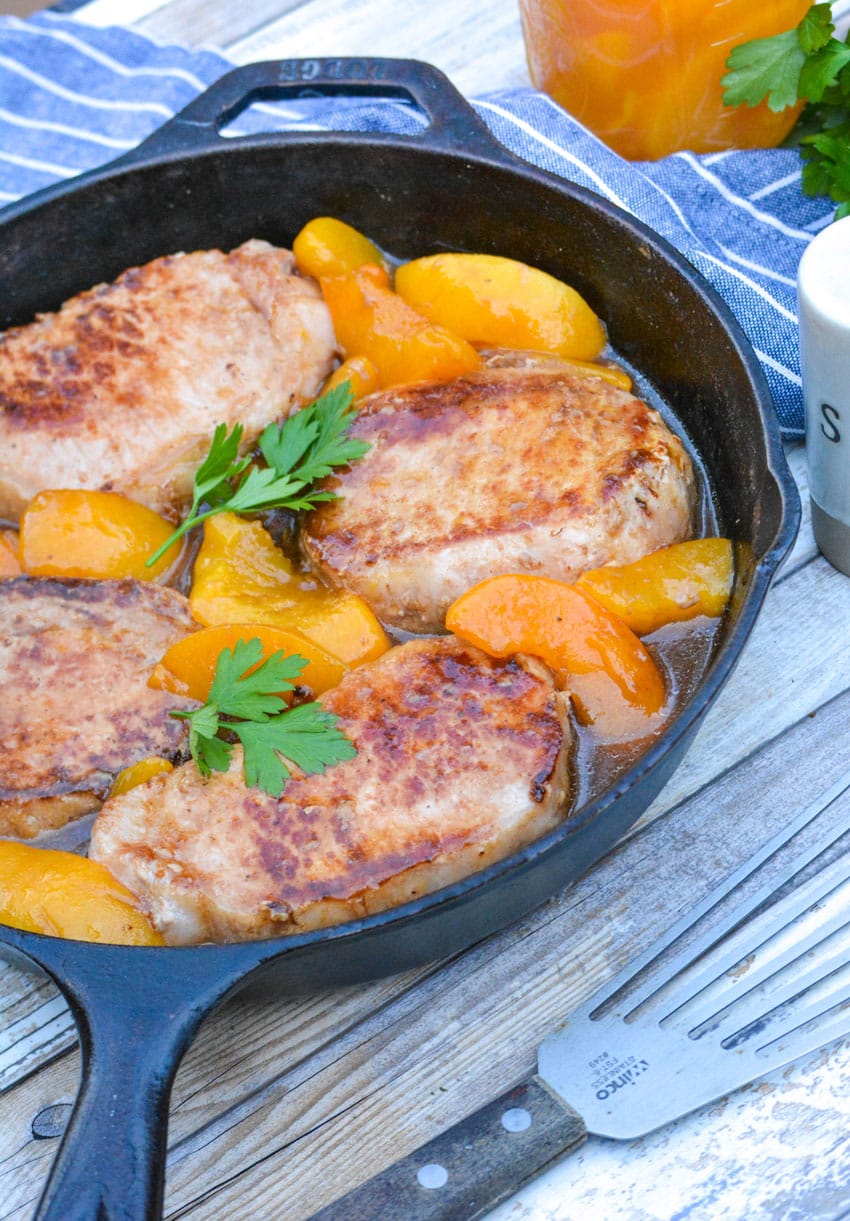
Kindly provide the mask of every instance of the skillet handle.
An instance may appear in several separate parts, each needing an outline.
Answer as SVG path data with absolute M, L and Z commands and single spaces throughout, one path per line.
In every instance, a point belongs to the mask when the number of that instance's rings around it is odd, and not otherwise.
M 356 98 L 389 97 L 417 103 L 430 122 L 421 136 L 381 132 L 345 133 L 347 138 L 373 143 L 426 140 L 430 148 L 475 154 L 513 165 L 515 159 L 497 140 L 446 76 L 435 67 L 419 60 L 377 58 L 296 59 L 248 64 L 228 72 L 137 147 L 112 164 L 130 165 L 171 153 L 180 155 L 208 146 L 221 147 L 220 130 L 254 102 L 294 99 L 319 95 Z M 310 132 L 279 132 L 281 141 L 321 140 L 324 134 L 338 141 L 341 133 Z M 253 138 L 249 136 L 226 139 L 225 143 L 239 143 Z
M 177 1066 L 206 1012 L 233 986 L 235 971 L 205 964 L 198 956 L 175 949 L 162 951 L 28 937 L 21 945 L 24 955 L 48 974 L 65 994 L 77 1023 L 82 1053 L 82 1079 L 75 1106 L 35 1215 L 37 1221 L 152 1221 L 162 1213 L 169 1095 Z M 12 941 L 11 930 L 4 930 L 4 941 Z

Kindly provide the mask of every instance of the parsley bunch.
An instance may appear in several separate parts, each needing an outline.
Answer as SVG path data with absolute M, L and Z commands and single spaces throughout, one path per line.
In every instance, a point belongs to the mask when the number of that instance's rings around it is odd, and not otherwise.
M 238 739 L 243 747 L 245 784 L 258 787 L 274 797 L 280 796 L 291 774 L 286 761 L 292 762 L 306 774 L 322 773 L 327 766 L 355 757 L 355 748 L 337 727 L 338 718 L 314 702 L 287 708 L 282 692 L 291 691 L 306 662 L 303 657 L 276 652 L 262 662 L 262 644 L 259 638 L 238 641 L 233 649 L 224 649 L 218 656 L 214 678 L 206 704 L 193 711 L 172 710 L 171 716 L 189 721 L 189 749 L 201 775 L 209 776 L 212 771 L 227 771 L 235 743 L 219 736 L 223 731 Z
M 830 3 L 815 3 L 795 29 L 767 38 L 753 40 L 734 48 L 727 61 L 728 73 L 723 79 L 725 104 L 755 106 L 766 98 L 770 109 L 777 112 L 804 100 L 807 104 L 788 142 L 798 145 L 803 159 L 802 188 L 809 195 L 826 195 L 839 204 L 835 219 L 850 214 L 850 45 L 835 38 Z
M 224 423 L 216 427 L 208 455 L 195 473 L 192 505 L 186 519 L 145 563 L 151 567 L 177 539 L 211 516 L 226 511 L 242 514 L 276 508 L 286 508 L 295 511 L 309 510 L 320 502 L 334 499 L 334 492 L 313 490 L 311 485 L 343 466 L 363 456 L 370 446 L 348 435 L 356 414 L 350 410 L 353 397 L 348 383 L 332 389 L 279 425 L 271 423 L 260 436 L 259 447 L 268 465 L 264 469 L 251 465 L 251 455 L 238 456 L 243 429 L 237 422 L 229 434 Z

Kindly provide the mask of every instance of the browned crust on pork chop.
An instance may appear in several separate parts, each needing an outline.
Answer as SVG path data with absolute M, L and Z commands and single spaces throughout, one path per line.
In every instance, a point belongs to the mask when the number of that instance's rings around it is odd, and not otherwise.
M 226 255 L 216 250 L 170 255 L 124 272 L 114 283 L 100 285 L 69 300 L 56 312 L 0 336 L 0 517 L 17 519 L 30 498 L 45 487 L 117 490 L 162 512 L 176 510 L 189 499 L 195 467 L 207 450 L 216 424 L 242 422 L 246 447 L 269 421 L 285 416 L 315 395 L 332 365 L 336 347 L 330 316 L 315 283 L 296 274 L 292 253 L 254 239 Z
M 305 517 L 301 541 L 311 562 L 327 580 L 361 594 L 385 622 L 414 632 L 441 631 L 448 604 L 480 580 L 506 572 L 538 573 L 566 581 L 607 562 L 627 563 L 661 546 L 690 536 L 695 492 L 692 466 L 682 443 L 648 404 L 596 376 L 557 368 L 497 369 L 479 371 L 446 383 L 421 383 L 382 392 L 364 400 L 352 432 L 372 447 L 363 459 L 327 483 L 340 497 Z
M 388 908 L 453 882 L 508 855 L 555 827 L 564 816 L 568 797 L 571 735 L 563 695 L 555 691 L 549 671 L 532 659 L 496 660 L 451 637 L 405 644 L 353 672 L 320 699 L 356 746 L 357 756 L 316 775 L 290 780 L 280 800 L 245 786 L 238 748 L 231 769 L 204 780 L 192 763 L 106 802 L 94 824 L 90 852 L 136 893 L 168 941 L 175 943 L 260 938 L 332 925 Z
M 192 702 L 147 687 L 148 674 L 168 646 L 197 628 L 184 597 L 175 591 L 151 583 L 134 581 L 63 581 L 48 579 L 17 578 L 0 583 L 0 740 L 4 745 L 0 773 L 0 834 L 30 838 L 98 808 L 109 791 L 116 772 L 148 755 L 174 756 L 184 744 L 185 724 L 168 716 L 168 708 L 197 706 Z

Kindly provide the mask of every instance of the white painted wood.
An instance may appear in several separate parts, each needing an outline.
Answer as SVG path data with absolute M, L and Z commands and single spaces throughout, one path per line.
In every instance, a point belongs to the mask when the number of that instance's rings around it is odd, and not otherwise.
M 663 1221 L 683 1215 L 704 1220 L 781 1221 L 785 1218 L 839 1217 L 845 1213 L 850 1165 L 850 1138 L 842 1138 L 850 1118 L 850 1094 L 845 1087 L 850 1074 L 850 1045 L 843 1043 L 807 1058 L 787 1073 L 777 1073 L 674 1126 L 624 1146 L 593 1137 L 579 1155 L 558 1164 L 534 1184 L 490 1214 L 490 1221 L 583 1221 L 587 1218 L 638 1218 L 642 1221 Z M 829 1165 L 828 1174 L 813 1174 L 813 1164 Z M 737 1143 L 738 1156 L 735 1160 L 721 1155 Z
M 311 0 L 255 34 L 227 46 L 227 54 L 240 63 L 269 58 L 381 55 L 424 59 L 441 69 L 465 95 L 474 96 L 504 88 L 530 85 L 516 0 L 435 0 L 426 4 L 419 0 L 360 0 L 355 5 L 348 0 Z
M 91 0 L 91 2 L 74 11 L 74 18 L 86 24 L 99 28 L 115 25 L 129 26 L 144 18 L 157 9 L 167 7 L 169 0 Z
M 193 46 L 213 44 L 239 64 L 271 58 L 381 55 L 424 59 L 438 66 L 468 96 L 530 84 L 516 0 L 414 0 L 261 0 L 255 5 L 226 4 L 219 0 L 93 0 L 75 13 L 76 18 L 93 25 L 132 24 L 159 41 L 174 41 Z M 134 15 L 122 16 L 124 7 Z
M 76 1043 L 76 1030 L 65 1001 L 57 994 L 25 1016 L 3 1027 L 0 1049 L 0 1091 L 8 1089 L 12 1085 L 68 1049 Z
M 210 45 L 226 51 L 233 43 L 261 32 L 268 23 L 276 20 L 284 13 L 299 6 L 303 0 L 251 0 L 251 3 L 235 4 L 223 9 L 220 5 L 210 4 L 205 0 L 173 0 L 138 22 L 137 29 L 160 42 L 179 42 L 193 46 Z

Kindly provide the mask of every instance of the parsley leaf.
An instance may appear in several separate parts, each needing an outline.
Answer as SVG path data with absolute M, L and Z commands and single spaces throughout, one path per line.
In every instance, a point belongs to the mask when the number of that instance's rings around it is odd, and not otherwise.
M 332 473 L 334 467 L 355 461 L 363 456 L 369 448 L 368 444 L 347 436 L 352 418 L 349 411 L 352 398 L 348 382 L 327 392 L 315 402 L 279 426 L 272 424 L 267 427 L 260 440 L 260 448 L 270 467 L 281 474 L 296 470 L 297 476 L 306 484 L 314 482 Z
M 796 103 L 798 99 L 797 87 L 801 70 L 805 61 L 805 54 L 800 46 L 796 30 L 770 37 L 750 41 L 733 49 L 727 60 L 728 74 L 723 77 L 724 101 L 727 106 L 756 106 L 766 98 L 771 111 L 780 111 Z
M 369 445 L 348 435 L 357 413 L 350 409 L 353 399 L 349 382 L 328 391 L 279 425 L 272 423 L 266 428 L 259 440 L 260 449 L 268 465 L 265 469 L 251 466 L 251 455 L 238 457 L 243 428 L 237 423 L 229 434 L 224 423 L 216 427 L 208 454 L 195 474 L 192 505 L 186 519 L 145 562 L 149 568 L 181 537 L 195 526 L 219 512 L 227 511 L 242 514 L 277 508 L 305 511 L 336 497 L 330 490 L 313 490 L 312 485 L 338 468 L 359 459 L 368 451 Z
M 295 681 L 308 662 L 297 654 L 287 655 L 279 651 L 264 659 L 261 639 L 255 638 L 237 641 L 233 650 L 225 649 L 218 656 L 215 673 L 207 702 L 225 715 L 247 719 L 260 720 L 279 712 L 285 705 L 282 693 L 294 689 Z
M 245 777 L 248 786 L 257 786 L 274 796 L 280 795 L 291 774 L 283 758 L 294 763 L 306 774 L 323 773 L 326 767 L 353 757 L 356 753 L 350 741 L 336 728 L 337 719 L 314 702 L 294 707 L 281 716 L 262 723 L 244 722 L 230 726 L 243 745 Z
M 296 764 L 305 774 L 321 773 L 329 766 L 355 756 L 355 748 L 337 727 L 338 718 L 314 702 L 287 708 L 282 693 L 291 689 L 307 662 L 299 656 L 277 652 L 262 660 L 262 643 L 257 637 L 220 652 L 207 703 L 192 712 L 173 710 L 171 716 L 189 721 L 189 749 L 201 774 L 208 777 L 212 771 L 228 770 L 234 743 L 217 736 L 224 730 L 242 742 L 245 780 L 249 787 L 258 787 L 273 796 L 280 796 L 291 773 L 286 761 Z
M 837 85 L 839 76 L 842 70 L 850 61 L 850 48 L 832 38 L 828 43 L 807 57 L 799 73 L 798 92 L 800 97 L 816 103 L 823 101 L 827 90 Z
M 723 79 L 725 104 L 756 106 L 766 98 L 769 108 L 777 112 L 805 100 L 807 104 L 786 143 L 797 145 L 804 160 L 801 189 L 808 195 L 826 195 L 839 205 L 835 219 L 850 213 L 850 45 L 835 38 L 830 3 L 814 3 L 795 29 L 769 38 L 753 40 L 735 48 L 727 60 L 729 71 Z
M 806 161 L 803 171 L 804 186 L 812 188 L 815 193 L 828 195 L 837 202 L 850 201 L 850 122 L 807 137 L 802 141 L 800 151 Z
M 220 424 L 216 427 L 210 450 L 207 457 L 196 473 L 194 481 L 193 511 L 204 501 L 210 504 L 215 504 L 226 498 L 230 489 L 230 481 L 238 477 L 249 463 L 249 457 L 239 458 L 238 451 L 243 431 L 242 424 L 236 424 L 228 436 L 226 424 Z
M 350 741 L 337 730 L 332 734 L 328 733 L 336 727 L 338 718 L 315 701 L 295 706 L 288 710 L 285 717 L 287 739 L 286 756 L 307 774 L 323 773 L 327 767 L 354 757 L 356 752 Z
M 821 2 L 812 5 L 799 24 L 796 31 L 800 47 L 806 55 L 816 52 L 827 46 L 832 39 L 834 28 L 832 21 L 831 3 Z
M 202 775 L 209 776 L 212 771 L 224 771 L 228 769 L 233 748 L 232 744 L 214 735 L 207 735 L 200 730 L 194 722 L 190 727 L 190 750 L 198 768 Z

